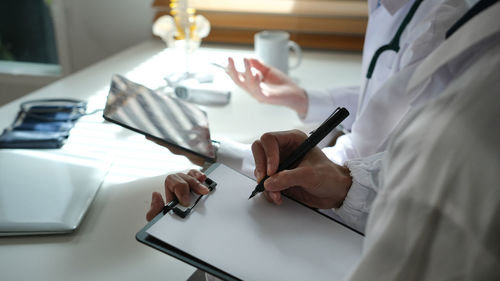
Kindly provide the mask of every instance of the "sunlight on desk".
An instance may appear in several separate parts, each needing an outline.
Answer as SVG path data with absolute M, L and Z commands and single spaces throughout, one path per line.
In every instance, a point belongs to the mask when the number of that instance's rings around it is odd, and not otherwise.
M 72 155 L 78 155 L 90 157 L 105 157 L 111 160 L 113 163 L 106 178 L 106 184 L 112 184 L 136 180 L 142 178 L 151 177 L 168 173 L 172 171 L 182 171 L 196 167 L 188 161 L 185 157 L 172 154 L 167 149 L 147 140 L 141 135 L 127 130 L 116 125 L 103 122 L 101 116 L 89 116 L 81 120 L 73 129 L 67 144 L 63 147 L 63 151 Z

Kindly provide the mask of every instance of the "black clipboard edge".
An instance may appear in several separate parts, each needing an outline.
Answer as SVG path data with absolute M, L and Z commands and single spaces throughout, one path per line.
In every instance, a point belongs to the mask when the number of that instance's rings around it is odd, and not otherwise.
M 335 222 L 348 229 L 362 236 L 362 237 L 366 236 L 361 232 L 342 222 L 336 219 L 331 217 L 324 213 L 323 213 L 316 208 L 313 208 L 287 195 L 282 193 L 282 197 L 283 196 L 301 205 L 330 220 Z M 211 171 L 217 167 L 220 163 L 213 163 L 215 164 L 210 164 L 207 169 Z M 244 176 L 253 180 L 256 180 L 252 178 L 251 178 L 246 175 L 244 175 Z
M 284 194 L 281 195 L 284 196 L 293 201 L 305 207 L 326 218 L 333 221 L 350 230 L 364 237 L 365 236 L 364 233 L 361 232 L 342 222 L 336 219 L 331 217 L 326 214 L 319 211 L 319 209 L 314 208 L 310 207 L 303 203 L 299 201 Z
M 348 225 L 343 222 L 331 217 L 324 213 L 323 213 L 316 208 L 313 208 L 297 200 L 282 193 L 282 197 L 283 196 L 305 207 L 305 208 L 309 209 L 322 216 L 341 225 L 342 226 L 358 234 L 363 237 L 366 236 L 361 232 Z M 206 171 L 202 170 L 202 172 L 207 173 L 209 173 L 220 165 L 220 163 L 214 163 L 209 166 L 208 166 Z M 253 180 L 256 180 L 248 176 L 243 174 L 244 176 Z
M 154 249 L 161 251 L 170 256 L 208 273 L 224 280 L 241 280 L 232 275 L 213 266 L 207 263 L 202 260 L 191 255 L 148 234 L 147 230 L 165 215 L 161 212 L 142 228 L 135 236 L 137 241 L 146 245 Z M 220 165 L 219 163 L 215 163 L 209 167 L 204 173 L 208 175 Z

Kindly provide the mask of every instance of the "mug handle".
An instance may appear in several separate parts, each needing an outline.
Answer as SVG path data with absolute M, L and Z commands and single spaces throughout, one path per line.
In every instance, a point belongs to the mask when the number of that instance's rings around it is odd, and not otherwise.
M 299 45 L 295 42 L 290 40 L 289 42 L 288 40 L 288 46 L 289 50 L 292 50 L 296 55 L 297 59 L 294 64 L 289 66 L 290 69 L 294 69 L 301 65 L 302 57 L 302 51 Z

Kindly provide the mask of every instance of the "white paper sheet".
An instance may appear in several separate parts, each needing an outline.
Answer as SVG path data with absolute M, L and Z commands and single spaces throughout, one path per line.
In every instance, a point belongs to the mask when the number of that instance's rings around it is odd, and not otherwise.
M 218 183 L 217 187 L 209 196 L 205 196 L 198 204 L 188 218 L 182 219 L 173 214 L 167 214 L 147 231 L 151 235 L 243 280 L 342 280 L 350 271 L 361 256 L 363 237 L 339 224 L 285 197 L 282 205 L 278 206 L 268 203 L 261 194 L 250 200 L 247 199 L 257 183 L 222 164 L 209 174 L 210 178 Z

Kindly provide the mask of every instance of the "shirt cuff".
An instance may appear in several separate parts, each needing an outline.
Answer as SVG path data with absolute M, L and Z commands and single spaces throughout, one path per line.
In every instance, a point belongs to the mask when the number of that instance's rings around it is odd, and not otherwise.
M 221 163 L 255 180 L 254 172 L 255 168 L 255 164 L 252 153 L 250 144 L 244 144 L 226 139 L 221 139 L 223 140 L 218 140 L 219 146 L 217 153 L 217 162 Z
M 339 216 L 344 223 L 363 233 L 365 229 L 368 216 L 379 189 L 379 176 L 384 153 L 382 152 L 368 157 L 346 161 L 346 165 L 349 169 L 352 177 L 352 184 L 346 197 L 341 207 L 334 210 L 335 214 Z
M 301 118 L 303 122 L 308 123 L 321 121 L 327 118 L 331 113 L 335 105 L 332 98 L 327 94 L 323 91 L 311 90 L 307 90 L 308 103 L 308 107 L 307 112 L 305 117 Z
M 300 117 L 303 122 L 308 123 L 324 121 L 337 107 L 344 107 L 348 110 L 350 114 L 342 123 L 344 127 L 350 130 L 355 119 L 359 94 L 359 87 L 345 87 L 343 88 L 337 88 L 320 91 L 316 90 L 308 90 L 306 91 L 308 98 L 308 109 L 305 117 Z

